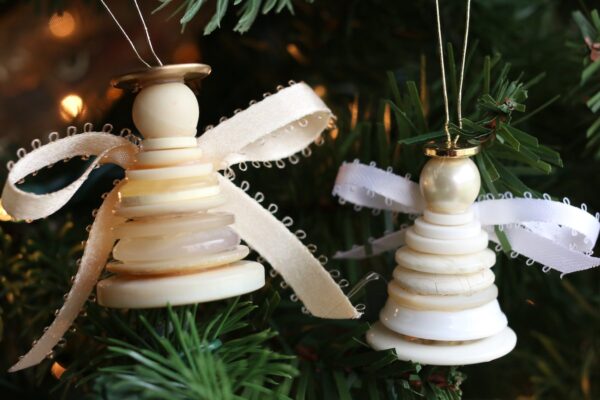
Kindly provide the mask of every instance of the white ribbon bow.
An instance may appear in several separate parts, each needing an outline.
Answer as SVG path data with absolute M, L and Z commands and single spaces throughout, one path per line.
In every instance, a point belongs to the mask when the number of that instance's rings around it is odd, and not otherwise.
M 278 161 L 286 157 L 291 157 L 311 144 L 327 126 L 332 113 L 307 85 L 300 83 L 284 89 L 228 119 L 198 138 L 198 147 L 213 160 L 220 160 L 216 165 L 222 170 L 238 163 Z M 101 132 L 87 132 L 57 140 L 35 149 L 23 157 L 12 167 L 3 191 L 2 202 L 7 212 L 15 219 L 42 219 L 62 208 L 81 186 L 95 167 L 103 163 L 114 163 L 126 169 L 133 164 L 139 147 L 125 138 Z M 361 315 L 352 305 L 340 288 L 321 264 L 292 232 L 267 210 L 228 179 L 219 175 L 222 192 L 229 200 L 219 208 L 235 214 L 235 222 L 232 228 L 274 268 L 293 289 L 298 297 L 313 315 L 324 318 L 357 318 Z M 50 352 L 73 322 L 93 289 L 107 261 L 115 241 L 110 228 L 125 219 L 112 214 L 118 199 L 119 184 L 108 194 L 99 210 L 91 229 L 82 260 L 67 298 L 54 321 L 32 348 L 10 371 L 16 371 L 39 363 Z M 55 192 L 41 195 L 25 192 L 16 187 L 16 183 L 38 170 L 68 158 L 92 155 L 97 157 L 78 179 L 66 187 Z
M 600 265 L 600 258 L 591 256 L 600 230 L 599 218 L 588 213 L 584 204 L 581 209 L 565 203 L 553 201 L 547 196 L 543 199 L 533 199 L 530 194 L 524 198 L 512 198 L 512 194 L 506 193 L 499 199 L 487 199 L 476 202 L 472 207 L 473 212 L 489 235 L 491 241 L 499 243 L 493 226 L 500 226 L 508 238 L 515 256 L 518 252 L 528 258 L 527 265 L 537 262 L 545 266 L 544 271 L 550 268 L 560 271 L 563 275 L 592 268 Z M 426 206 L 418 185 L 407 178 L 393 174 L 390 169 L 386 171 L 370 165 L 355 163 L 345 163 L 340 167 L 332 194 L 337 195 L 341 202 L 349 202 L 361 207 L 413 214 L 421 214 Z M 394 249 L 404 244 L 405 229 L 400 230 L 371 241 L 372 252 L 368 255 L 365 246 L 336 254 L 335 258 L 360 259 Z

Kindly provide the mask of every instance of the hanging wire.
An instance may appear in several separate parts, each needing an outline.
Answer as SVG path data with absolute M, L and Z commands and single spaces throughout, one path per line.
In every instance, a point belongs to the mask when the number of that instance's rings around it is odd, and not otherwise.
M 146 39 L 152 54 L 157 61 L 160 66 L 164 66 L 162 62 L 156 53 L 153 47 L 148 28 L 145 21 L 137 0 L 133 0 L 144 29 L 146 37 Z
M 132 40 L 104 0 L 100 0 L 100 1 L 114 21 L 123 34 L 126 40 L 127 40 L 138 59 L 148 68 L 152 68 L 152 66 L 142 58 L 135 45 Z M 142 14 L 139 6 L 137 0 L 133 0 L 141 20 L 146 36 L 147 42 L 149 46 L 152 53 L 156 59 L 160 66 L 164 65 L 154 51 L 148 29 Z
M 442 78 L 443 95 L 445 111 L 445 116 L 444 129 L 446 137 L 449 148 L 452 142 L 450 133 L 449 128 L 450 117 L 448 96 L 446 78 L 444 56 L 441 25 L 440 14 L 439 0 L 435 0 L 436 9 L 437 31 L 438 35 L 440 63 Z
M 467 0 L 466 18 L 465 27 L 464 40 L 463 44 L 459 86 L 457 104 L 457 112 L 459 128 L 461 131 L 463 127 L 462 116 L 462 96 L 464 79 L 466 59 L 470 21 L 471 5 L 471 0 Z
M 435 0 L 436 10 L 436 16 L 440 58 L 440 64 L 442 76 L 443 97 L 444 99 L 445 115 L 444 130 L 446 134 L 447 145 L 450 147 L 452 144 L 452 140 L 449 129 L 450 115 L 446 78 L 443 45 L 439 0 Z M 464 39 L 463 44 L 461 65 L 459 82 L 459 88 L 457 98 L 457 109 L 459 129 L 462 129 L 462 96 L 468 41 L 471 7 L 471 0 L 467 0 L 466 19 Z M 457 135 L 454 141 L 455 146 L 460 136 L 460 135 Z

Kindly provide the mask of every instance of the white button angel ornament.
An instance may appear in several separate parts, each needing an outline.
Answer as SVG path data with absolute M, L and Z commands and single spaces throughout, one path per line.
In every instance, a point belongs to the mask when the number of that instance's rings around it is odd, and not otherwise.
M 445 120 L 444 125 L 445 141 L 427 143 L 424 154 L 433 158 L 426 163 L 421 173 L 419 186 L 408 178 L 394 175 L 391 170 L 381 170 L 373 164 L 345 163 L 339 170 L 333 193 L 342 201 L 369 208 L 421 215 L 413 226 L 370 241 L 370 254 L 360 247 L 337 254 L 337 258 L 363 258 L 396 248 L 393 280 L 388 286 L 388 299 L 376 322 L 367 333 L 367 342 L 376 350 L 394 349 L 399 359 L 434 365 L 463 365 L 491 361 L 508 353 L 516 346 L 516 335 L 510 328 L 497 300 L 498 292 L 491 269 L 496 261 L 495 253 L 488 248 L 488 239 L 501 245 L 493 227 L 500 226 L 510 243 L 515 256 L 520 253 L 528 257 L 528 265 L 536 262 L 565 274 L 599 266 L 600 258 L 591 256 L 600 228 L 597 218 L 586 212 L 587 207 L 580 209 L 547 198 L 534 200 L 530 194 L 524 198 L 513 198 L 512 193 L 484 196 L 485 200 L 474 203 L 480 191 L 480 176 L 477 167 L 469 157 L 477 154 L 481 148 L 466 141 L 460 142 L 460 134 L 452 138 L 450 131 L 450 116 L 439 5 L 436 0 L 436 17 Z M 465 32 L 456 105 L 458 130 L 463 131 L 462 92 L 466 63 L 471 1 L 467 0 Z
M 508 326 L 508 322 L 497 301 L 498 289 L 495 284 L 492 270 L 497 256 L 488 246 L 488 241 L 501 245 L 494 228 L 499 225 L 510 242 L 515 258 L 519 253 L 528 258 L 527 265 L 537 262 L 544 265 L 544 270 L 554 269 L 566 274 L 600 266 L 600 258 L 591 255 L 600 231 L 598 217 L 587 212 L 585 207 L 579 208 L 547 198 L 535 199 L 529 194 L 522 198 L 514 198 L 509 192 L 498 198 L 486 195 L 474 203 L 480 191 L 480 176 L 477 167 L 469 157 L 478 153 L 481 147 L 454 141 L 441 143 L 431 142 L 425 148 L 425 154 L 432 157 L 422 169 L 419 184 L 386 170 L 356 162 L 342 164 L 338 174 L 333 192 L 342 201 L 369 208 L 419 215 L 412 226 L 370 241 L 371 254 L 367 254 L 365 247 L 357 247 L 337 254 L 336 258 L 359 259 L 396 249 L 393 279 L 388 286 L 388 299 L 376 322 L 367 333 L 367 342 L 376 350 L 394 349 L 399 359 L 433 365 L 461 365 L 488 362 L 509 353 L 516 346 L 516 335 Z
M 77 316 L 105 267 L 115 274 L 97 283 L 98 304 L 115 308 L 152 308 L 212 301 L 248 293 L 264 286 L 264 267 L 258 262 L 244 260 L 250 250 L 240 243 L 242 239 L 272 265 L 313 315 L 325 318 L 354 318 L 360 316 L 336 283 L 314 256 L 286 226 L 260 205 L 261 199 L 246 195 L 247 183 L 240 188 L 219 173 L 236 164 L 261 163 L 283 167 L 285 158 L 296 161 L 296 153 L 310 145 L 328 125 L 332 113 L 307 85 L 293 83 L 195 138 L 199 109 L 195 95 L 184 83 L 207 76 L 211 67 L 201 64 L 184 64 L 157 67 L 115 79 L 114 86 L 139 90 L 133 106 L 133 120 L 144 139 L 140 143 L 104 132 L 86 132 L 66 137 L 36 148 L 12 166 L 2 197 L 4 208 L 14 219 L 36 219 L 45 217 L 60 209 L 73 195 L 96 166 L 102 163 L 115 163 L 125 169 L 125 179 L 111 191 L 98 211 L 73 285 L 55 320 L 33 347 L 10 371 L 16 371 L 37 364 L 50 352 Z M 43 167 L 76 156 L 97 156 L 84 174 L 69 186 L 54 193 L 39 195 L 22 191 L 15 184 Z
M 375 350 L 394 349 L 400 359 L 435 365 L 460 365 L 489 361 L 507 354 L 516 345 L 516 335 L 507 325 L 507 319 L 500 309 L 497 299 L 498 292 L 491 269 L 496 261 L 495 253 L 488 248 L 488 236 L 470 209 L 480 191 L 480 175 L 475 163 L 468 157 L 478 152 L 478 147 L 458 147 L 452 143 L 448 149 L 444 144 L 426 148 L 427 154 L 432 156 L 421 171 L 420 186 L 426 205 L 423 216 L 416 219 L 415 224 L 406 231 L 406 245 L 397 250 L 395 257 L 398 264 L 393 273 L 393 280 L 388 286 L 388 300 L 380 315 L 380 321 L 367 332 L 367 341 Z

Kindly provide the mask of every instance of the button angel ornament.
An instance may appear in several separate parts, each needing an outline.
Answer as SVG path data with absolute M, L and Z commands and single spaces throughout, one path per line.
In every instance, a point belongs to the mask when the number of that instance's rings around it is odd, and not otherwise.
M 479 145 L 457 148 L 455 143 L 442 143 L 429 144 L 424 150 L 431 158 L 421 172 L 419 184 L 386 170 L 357 162 L 345 163 L 339 170 L 333 192 L 341 201 L 372 209 L 417 215 L 413 225 L 370 241 L 370 254 L 365 247 L 358 247 L 336 254 L 337 259 L 361 259 L 395 249 L 396 267 L 388 287 L 388 301 L 379 314 L 379 321 L 367 332 L 367 341 L 375 350 L 394 349 L 399 359 L 434 365 L 461 365 L 487 362 L 507 354 L 515 346 L 516 338 L 496 300 L 498 292 L 491 269 L 496 263 L 496 255 L 488 247 L 488 240 L 496 243 L 498 252 L 501 247 L 500 232 L 507 236 L 512 249 L 511 256 L 524 255 L 529 266 L 536 262 L 544 266 L 543 271 L 553 269 L 566 274 L 600 266 L 600 258 L 591 255 L 600 231 L 598 217 L 570 204 L 551 200 L 549 196 L 539 199 L 533 198 L 529 192 L 523 198 L 513 198 L 512 193 L 505 193 L 499 198 L 483 195 L 473 204 L 478 195 L 481 183 L 478 168 L 469 157 L 480 151 Z
M 592 255 L 600 230 L 600 214 L 593 215 L 587 212 L 587 206 L 573 207 L 568 201 L 558 202 L 545 193 L 540 199 L 521 189 L 526 185 L 507 186 L 521 191 L 523 197 L 515 197 L 510 191 L 499 193 L 484 165 L 493 165 L 493 151 L 498 142 L 509 143 L 541 159 L 556 161 L 557 154 L 550 149 L 540 145 L 535 137 L 513 128 L 509 123 L 512 110 L 525 107 L 517 102 L 526 98 L 523 83 L 506 81 L 507 68 L 503 69 L 504 78 L 499 81 L 493 93 L 488 90 L 477 100 L 481 107 L 470 119 L 463 118 L 461 107 L 471 0 L 467 0 L 466 26 L 457 96 L 457 123 L 452 137 L 438 0 L 436 0 L 437 29 L 445 116 L 444 129 L 439 132 L 422 132 L 411 123 L 414 143 L 427 141 L 423 152 L 430 158 L 421 169 L 419 183 L 393 173 L 391 167 L 386 170 L 357 162 L 345 163 L 340 167 L 333 192 L 341 202 L 374 209 L 376 215 L 383 211 L 411 214 L 415 217 L 413 225 L 370 241 L 368 248 L 359 247 L 337 254 L 337 258 L 360 259 L 395 249 L 395 267 L 387 289 L 388 299 L 379 314 L 379 320 L 367 331 L 366 340 L 374 350 L 393 349 L 399 359 L 432 365 L 461 365 L 487 362 L 503 356 L 515 347 L 517 339 L 497 301 L 498 291 L 492 269 L 496 262 L 496 253 L 487 247 L 492 240 L 498 250 L 511 248 L 511 258 L 521 254 L 527 257 L 526 265 L 542 264 L 544 272 L 554 268 L 563 275 L 600 266 L 600 258 Z M 480 193 L 482 179 L 491 193 Z M 414 110 L 421 109 L 420 99 L 411 104 Z M 423 123 L 426 116 L 421 112 L 419 117 Z M 441 136 L 446 138 L 435 141 L 429 140 Z M 519 154 L 513 148 L 508 154 Z
M 113 308 L 149 308 L 207 302 L 245 294 L 261 288 L 265 282 L 263 264 L 245 259 L 250 249 L 241 243 L 241 239 L 263 257 L 282 277 L 314 316 L 325 318 L 357 318 L 359 314 L 324 267 L 289 229 L 260 204 L 265 196 L 249 197 L 247 183 L 239 187 L 223 175 L 235 164 L 262 163 L 283 167 L 285 158 L 297 162 L 296 154 L 318 139 L 332 117 L 331 111 L 305 83 L 294 83 L 233 116 L 196 138 L 199 108 L 195 95 L 185 83 L 208 76 L 211 67 L 200 63 L 157 67 L 117 78 L 113 83 L 116 87 L 138 91 L 133 106 L 133 120 L 143 139 L 117 136 L 106 132 L 93 132 L 88 124 L 85 132 L 54 140 L 25 154 L 12 166 L 2 196 L 3 206 L 13 218 L 32 220 L 46 217 L 62 208 L 86 180 L 93 169 L 102 164 L 113 163 L 125 169 L 125 179 L 114 186 L 98 210 L 72 287 L 54 321 L 32 348 L 10 371 L 16 371 L 38 364 L 52 350 L 75 319 L 96 285 L 98 304 Z M 60 191 L 41 195 L 22 191 L 16 184 L 31 174 L 56 162 L 78 156 L 96 156 L 81 177 Z M 97 282 L 105 267 L 113 275 Z

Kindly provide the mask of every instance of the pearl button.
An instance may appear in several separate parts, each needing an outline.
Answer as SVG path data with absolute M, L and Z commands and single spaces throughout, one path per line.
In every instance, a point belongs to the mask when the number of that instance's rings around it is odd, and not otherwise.
M 474 162 L 469 158 L 440 158 L 431 158 L 425 165 L 420 176 L 420 187 L 427 204 L 427 208 L 432 211 L 441 213 L 456 214 L 465 212 L 476 199 L 480 189 L 480 176 L 477 168 Z

